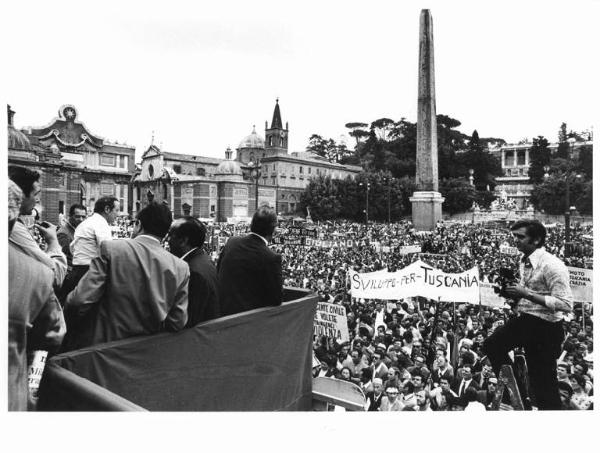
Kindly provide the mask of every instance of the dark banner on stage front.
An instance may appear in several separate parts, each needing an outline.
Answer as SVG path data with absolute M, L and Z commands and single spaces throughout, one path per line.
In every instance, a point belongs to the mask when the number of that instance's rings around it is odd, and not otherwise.
M 207 322 L 178 333 L 135 338 L 109 343 L 55 356 L 50 362 L 74 373 L 145 409 L 152 411 L 247 411 L 310 410 L 312 402 L 312 337 L 317 298 L 296 290 L 296 299 L 277 307 L 255 310 Z M 76 401 L 68 401 L 69 393 L 46 387 L 46 398 L 51 400 L 53 394 L 61 394 L 60 401 L 47 401 L 44 408 L 54 410 L 79 407 Z

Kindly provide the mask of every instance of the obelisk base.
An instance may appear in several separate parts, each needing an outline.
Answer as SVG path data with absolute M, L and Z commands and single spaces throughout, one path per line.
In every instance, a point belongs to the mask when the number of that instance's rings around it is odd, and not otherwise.
M 412 223 L 416 231 L 433 231 L 435 228 L 438 221 L 442 219 L 442 204 L 444 199 L 439 192 L 431 191 L 422 191 L 420 192 L 414 192 L 412 197 L 409 198 L 412 204 Z

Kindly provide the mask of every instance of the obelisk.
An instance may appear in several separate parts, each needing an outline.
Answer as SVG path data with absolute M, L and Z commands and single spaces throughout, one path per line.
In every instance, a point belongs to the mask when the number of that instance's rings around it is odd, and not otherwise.
M 410 200 L 412 204 L 412 220 L 414 228 L 418 231 L 434 231 L 437 222 L 442 219 L 442 204 L 444 199 L 438 191 L 438 159 L 434 64 L 433 31 L 432 15 L 428 9 L 422 9 L 420 17 L 419 60 L 418 69 L 418 93 L 416 171 L 416 190 Z

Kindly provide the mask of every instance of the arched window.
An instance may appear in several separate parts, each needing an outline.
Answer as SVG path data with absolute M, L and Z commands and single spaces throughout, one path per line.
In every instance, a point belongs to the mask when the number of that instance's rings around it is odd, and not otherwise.
M 152 164 L 151 163 L 148 167 L 148 173 L 150 178 L 153 178 L 154 174 L 154 168 Z
M 166 183 L 163 183 L 163 200 L 167 200 L 168 196 L 168 187 Z

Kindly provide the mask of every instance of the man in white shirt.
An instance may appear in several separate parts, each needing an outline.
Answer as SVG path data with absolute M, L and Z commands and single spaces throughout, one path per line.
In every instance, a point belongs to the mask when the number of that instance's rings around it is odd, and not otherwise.
M 73 241 L 70 246 L 72 254 L 72 269 L 67 275 L 59 294 L 59 298 L 63 303 L 67 296 L 77 285 L 79 281 L 88 270 L 91 262 L 95 258 L 99 256 L 100 244 L 105 240 L 112 240 L 112 234 L 110 225 L 113 224 L 120 210 L 119 201 L 113 196 L 99 198 L 94 205 L 94 213 L 78 225 L 75 232 Z

